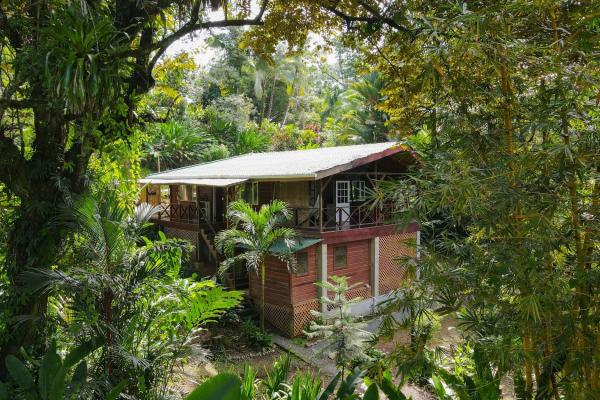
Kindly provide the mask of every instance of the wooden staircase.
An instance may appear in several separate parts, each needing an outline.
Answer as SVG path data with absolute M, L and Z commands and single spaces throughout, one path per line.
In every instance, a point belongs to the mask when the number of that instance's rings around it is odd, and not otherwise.
M 205 265 L 211 266 L 212 272 L 217 273 L 221 259 L 220 255 L 216 249 L 214 243 L 214 237 L 216 236 L 216 232 L 210 223 L 206 229 L 202 228 L 199 229 L 199 244 L 201 252 L 204 256 Z M 247 272 L 243 266 L 235 266 L 226 272 L 223 277 L 224 283 L 226 286 L 232 289 L 247 289 L 249 284 Z

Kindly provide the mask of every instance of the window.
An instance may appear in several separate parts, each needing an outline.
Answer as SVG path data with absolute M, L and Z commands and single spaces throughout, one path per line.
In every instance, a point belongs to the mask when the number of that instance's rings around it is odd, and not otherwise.
M 237 192 L 237 200 L 242 199 L 252 205 L 259 205 L 259 199 L 258 182 L 253 182 L 251 183 L 247 183 L 238 187 L 241 188 Z
M 366 184 L 364 180 L 354 180 L 356 181 L 352 181 L 352 195 L 353 201 L 365 201 L 367 196 L 366 189 Z
M 317 199 L 316 186 L 314 181 L 310 181 L 309 184 L 309 204 L 312 208 L 313 207 L 316 205 Z
M 347 247 L 345 246 L 337 246 L 339 247 L 334 247 L 334 269 L 336 269 L 346 267 L 347 263 Z
M 350 201 L 350 182 L 348 181 L 336 181 L 336 202 L 338 205 L 343 204 L 348 204 Z
M 196 202 L 197 195 L 195 186 L 185 185 L 180 185 L 178 189 L 177 196 L 179 201 L 182 202 Z
M 308 273 L 308 253 L 306 252 L 301 252 L 296 254 L 296 261 L 297 263 L 295 271 L 296 275 L 304 275 Z
M 258 205 L 259 203 L 259 197 L 258 182 L 252 182 L 251 187 L 250 200 L 250 204 L 254 205 Z
M 161 185 L 160 188 L 160 202 L 165 204 L 169 204 L 170 202 L 170 186 L 166 185 Z

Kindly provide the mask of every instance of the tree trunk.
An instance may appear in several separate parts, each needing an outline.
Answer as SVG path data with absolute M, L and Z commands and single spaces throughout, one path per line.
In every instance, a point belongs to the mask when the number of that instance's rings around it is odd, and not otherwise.
M 267 117 L 268 120 L 271 121 L 272 112 L 274 97 L 274 93 L 276 88 L 277 76 L 278 75 L 274 75 L 272 83 L 270 95 L 269 100 L 269 105 Z
M 56 217 L 71 194 L 79 194 L 83 189 L 81 170 L 85 171 L 89 157 L 79 145 L 73 145 L 71 150 L 65 153 L 66 134 L 67 130 L 62 112 L 45 105 L 34 108 L 34 116 L 36 136 L 33 146 L 34 152 L 30 160 L 11 160 L 15 165 L 22 164 L 18 187 L 10 185 L 10 180 L 7 186 L 20 197 L 21 204 L 16 211 L 16 218 L 9 233 L 7 248 L 6 270 L 9 283 L 6 287 L 6 301 L 3 305 L 10 319 L 16 319 L 27 315 L 25 322 L 12 325 L 9 329 L 10 335 L 0 348 L 0 359 L 4 360 L 8 354 L 18 354 L 20 347 L 26 347 L 32 356 L 40 356 L 45 350 L 44 334 L 47 303 L 47 294 L 31 293 L 21 275 L 28 269 L 48 269 L 55 263 L 63 235 L 51 221 Z M 70 174 L 64 171 L 64 165 L 66 161 L 72 162 L 74 167 Z M 5 362 L 0 362 L 0 380 L 6 376 Z

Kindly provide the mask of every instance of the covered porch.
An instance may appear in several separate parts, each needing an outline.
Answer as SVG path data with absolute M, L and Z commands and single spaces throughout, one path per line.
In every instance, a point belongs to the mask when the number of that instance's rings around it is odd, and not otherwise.
M 301 232 L 308 234 L 379 226 L 393 224 L 391 208 L 387 203 L 374 205 L 366 201 L 367 193 L 373 189 L 377 178 L 385 178 L 383 174 L 370 173 L 347 176 L 338 176 L 312 181 L 278 182 L 252 182 L 242 179 L 203 179 L 169 180 L 145 179 L 140 182 L 146 184 L 141 200 L 159 206 L 160 210 L 153 219 L 161 225 L 193 230 L 203 229 L 214 233 L 226 227 L 227 223 L 225 214 L 229 203 L 236 200 L 244 199 L 257 209 L 275 199 L 287 201 L 292 214 L 290 225 Z

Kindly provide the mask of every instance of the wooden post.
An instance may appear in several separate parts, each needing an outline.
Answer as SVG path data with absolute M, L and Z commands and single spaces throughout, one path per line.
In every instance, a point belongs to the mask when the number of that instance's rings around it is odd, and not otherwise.
M 211 218 L 210 218 L 212 222 L 216 222 L 216 190 L 215 186 L 212 186 L 212 197 L 211 214 Z
M 370 251 L 371 281 L 372 296 L 376 298 L 379 294 L 379 253 L 380 237 L 373 237 L 370 242 Z
M 319 227 L 320 227 L 319 231 L 322 232 L 323 230 L 323 189 L 322 180 L 319 180 Z
M 318 274 L 317 278 L 319 282 L 324 283 L 328 282 L 328 268 L 327 261 L 328 257 L 327 250 L 327 244 L 321 244 L 317 249 L 317 262 Z M 318 287 L 317 295 L 320 300 L 322 296 L 323 297 L 327 297 L 328 294 L 326 289 L 322 287 Z M 328 312 L 326 304 L 321 303 L 321 312 L 324 313 Z

